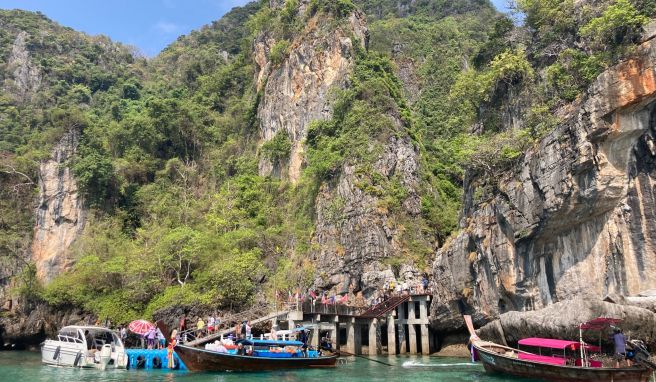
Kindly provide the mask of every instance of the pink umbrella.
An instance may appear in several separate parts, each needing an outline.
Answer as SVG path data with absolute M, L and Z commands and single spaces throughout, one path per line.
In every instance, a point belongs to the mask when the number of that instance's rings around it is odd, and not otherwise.
M 149 332 L 149 331 L 155 327 L 154 324 L 153 324 L 146 320 L 136 320 L 131 322 L 128 326 L 129 330 L 135 333 L 140 335 L 144 335 Z

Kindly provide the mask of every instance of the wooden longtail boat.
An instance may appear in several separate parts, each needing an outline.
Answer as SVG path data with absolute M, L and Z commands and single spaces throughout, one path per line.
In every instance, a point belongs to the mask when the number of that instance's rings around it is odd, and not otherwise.
M 485 369 L 489 373 L 500 373 L 541 380 L 562 382 L 581 381 L 610 382 L 646 382 L 650 380 L 653 370 L 642 365 L 620 368 L 600 367 L 599 363 L 592 367 L 588 367 L 572 365 L 567 365 L 564 358 L 560 361 L 558 357 L 549 357 L 536 354 L 490 342 L 481 340 L 475 333 L 472 321 L 470 316 L 464 316 L 467 328 L 470 334 L 470 341 Z
M 335 367 L 338 355 L 324 356 L 319 355 L 315 352 L 310 352 L 310 356 L 304 357 L 300 349 L 303 343 L 295 341 L 287 341 L 254 340 L 243 342 L 253 348 L 252 355 L 239 355 L 228 352 L 224 353 L 183 345 L 176 345 L 175 351 L 190 371 L 257 371 L 312 368 Z M 278 347 L 289 347 L 291 346 L 299 347 L 299 351 L 289 352 L 274 352 L 266 349 Z

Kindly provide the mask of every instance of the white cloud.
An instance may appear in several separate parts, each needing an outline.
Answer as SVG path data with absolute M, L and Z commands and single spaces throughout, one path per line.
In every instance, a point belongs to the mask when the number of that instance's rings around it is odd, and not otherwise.
M 180 26 L 174 23 L 161 20 L 160 19 L 153 27 L 154 30 L 158 32 L 166 34 L 170 34 L 179 33 L 183 28 Z

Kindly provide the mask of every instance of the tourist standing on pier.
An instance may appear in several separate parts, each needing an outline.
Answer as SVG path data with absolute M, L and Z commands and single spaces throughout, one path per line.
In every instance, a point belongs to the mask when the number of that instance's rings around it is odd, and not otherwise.
M 155 340 L 157 336 L 157 331 L 156 327 L 153 326 L 146 334 L 147 344 L 147 349 L 150 350 L 154 349 L 155 345 Z
M 164 349 L 166 344 L 166 339 L 164 335 L 160 329 L 158 327 L 156 330 L 157 334 L 157 338 L 158 344 L 157 348 L 160 349 Z
M 243 321 L 242 323 L 240 332 L 241 336 L 242 339 L 246 339 L 247 332 L 246 327 L 247 321 Z
M 250 321 L 246 321 L 245 327 L 246 337 L 247 339 L 251 339 L 252 337 L 252 335 Z
M 213 315 L 210 315 L 208 318 L 208 325 L 207 330 L 208 328 L 208 334 L 212 334 L 214 332 L 215 328 L 215 319 Z
M 174 329 L 171 334 L 169 345 L 167 349 L 167 364 L 169 369 L 174 369 L 175 367 L 174 361 L 175 363 L 175 361 L 173 353 L 178 340 L 177 335 L 178 337 L 178 332 Z
M 120 328 L 119 332 L 121 340 L 124 344 L 127 339 L 127 330 L 125 326 L 121 325 Z
M 186 316 L 183 314 L 179 321 L 179 332 L 184 332 L 186 329 Z
M 630 359 L 627 357 L 626 346 L 626 336 L 622 332 L 621 328 L 614 328 L 614 333 L 611 338 L 613 339 L 615 352 L 614 353 L 615 363 L 615 367 L 619 368 L 622 361 L 626 360 L 628 368 L 632 364 Z
M 204 333 L 205 326 L 205 322 L 203 321 L 202 317 L 200 317 L 197 322 L 197 336 L 199 337 L 203 335 Z

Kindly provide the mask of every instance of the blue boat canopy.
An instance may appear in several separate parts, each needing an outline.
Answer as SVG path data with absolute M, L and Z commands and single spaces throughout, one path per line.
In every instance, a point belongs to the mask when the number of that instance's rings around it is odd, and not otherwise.
M 298 341 L 294 341 L 272 340 L 266 340 L 253 339 L 249 340 L 238 341 L 245 345 L 262 346 L 302 346 L 304 342 Z

